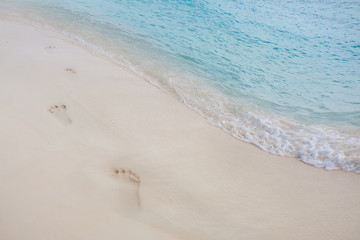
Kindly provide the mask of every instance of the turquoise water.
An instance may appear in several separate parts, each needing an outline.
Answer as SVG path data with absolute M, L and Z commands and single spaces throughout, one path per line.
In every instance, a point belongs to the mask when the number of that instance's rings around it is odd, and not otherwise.
M 188 106 L 202 114 L 209 122 L 220 127 L 238 139 L 252 143 L 269 152 L 280 155 L 294 156 L 314 166 L 360 172 L 360 1 L 265 1 L 197 0 L 191 1 L 141 0 L 27 0 L 0 1 L 0 14 L 9 17 L 23 17 L 61 31 L 87 48 L 105 56 L 139 74 L 154 84 L 171 93 Z

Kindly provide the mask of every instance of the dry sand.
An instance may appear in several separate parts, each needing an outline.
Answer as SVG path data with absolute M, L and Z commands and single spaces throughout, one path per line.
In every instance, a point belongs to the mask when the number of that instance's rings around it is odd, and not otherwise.
M 29 239 L 208 239 L 212 240 L 267 239 L 285 240 L 306 239 L 360 239 L 360 175 L 338 171 L 327 171 L 306 165 L 297 159 L 275 156 L 262 151 L 252 145 L 238 141 L 214 126 L 209 125 L 203 118 L 172 97 L 138 77 L 111 63 L 63 40 L 55 34 L 16 23 L 0 21 L 0 187 L 0 240 Z

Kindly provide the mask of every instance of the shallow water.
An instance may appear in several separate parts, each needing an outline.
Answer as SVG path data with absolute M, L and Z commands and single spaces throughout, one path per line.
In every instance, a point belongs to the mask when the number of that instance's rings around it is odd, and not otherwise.
M 134 0 L 130 1 L 102 0 L 89 1 L 83 0 L 14 0 L 0 2 L 0 15 L 16 18 L 21 15 L 31 20 L 61 31 L 89 49 L 106 56 L 144 77 L 152 83 L 173 94 L 191 108 L 199 112 L 209 121 L 241 140 L 252 143 L 269 152 L 280 155 L 294 156 L 314 166 L 360 172 L 360 1 L 240 1 L 222 0 L 174 1 Z

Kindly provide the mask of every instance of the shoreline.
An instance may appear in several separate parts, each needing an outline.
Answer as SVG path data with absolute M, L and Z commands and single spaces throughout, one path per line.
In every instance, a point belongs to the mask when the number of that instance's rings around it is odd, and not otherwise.
M 276 156 L 265 152 L 250 144 L 239 141 L 217 127 L 211 125 L 197 113 L 164 92 L 137 76 L 115 65 L 80 48 L 32 27 L 0 20 L 0 36 L 1 106 L 4 115 L 0 121 L 2 134 L 1 145 L 6 147 L 0 152 L 1 166 L 0 175 L 1 179 L 0 236 L 5 239 L 42 239 L 56 237 L 70 239 L 115 239 L 126 236 L 130 239 L 256 239 L 355 239 L 360 237 L 360 207 L 356 204 L 360 201 L 359 180 L 358 174 L 339 171 L 328 171 L 308 165 L 294 158 Z
M 187 78 L 175 76 L 171 81 L 167 78 L 156 74 L 156 72 L 162 72 L 165 66 L 160 67 L 155 64 L 151 70 L 141 68 L 145 66 L 138 62 L 146 63 L 149 59 L 147 54 L 138 53 L 131 54 L 130 61 L 124 60 L 122 56 L 128 56 L 122 51 L 129 52 L 122 45 L 120 53 L 111 46 L 115 52 L 108 51 L 106 41 L 97 33 L 95 38 L 99 40 L 88 41 L 85 37 L 52 23 L 48 23 L 43 18 L 33 19 L 28 16 L 24 19 L 25 12 L 9 17 L 14 21 L 40 29 L 51 37 L 53 36 L 85 50 L 91 54 L 106 60 L 141 78 L 177 99 L 189 108 L 201 115 L 209 123 L 220 128 L 238 140 L 252 144 L 265 151 L 278 156 L 294 157 L 307 164 L 328 170 L 342 170 L 346 172 L 360 173 L 358 150 L 360 129 L 355 127 L 326 124 L 310 124 L 289 118 L 284 115 L 256 110 L 256 106 L 251 107 L 236 103 L 215 89 L 201 89 L 208 84 L 193 84 L 182 80 Z M 202 93 L 193 94 L 200 89 Z M 136 64 L 131 63 L 134 59 Z

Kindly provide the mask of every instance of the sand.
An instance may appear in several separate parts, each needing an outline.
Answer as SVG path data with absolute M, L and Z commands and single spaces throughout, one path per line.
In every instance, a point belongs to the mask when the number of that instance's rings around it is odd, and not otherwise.
M 2 20 L 0 24 L 0 149 L 0 240 L 29 239 L 208 239 L 212 240 L 267 239 L 360 239 L 360 175 L 338 171 L 327 171 L 307 165 L 297 159 L 272 155 L 262 151 L 253 145 L 241 142 L 208 123 L 199 115 L 172 97 L 133 74 L 116 65 L 62 39 L 60 35 L 21 24 Z

